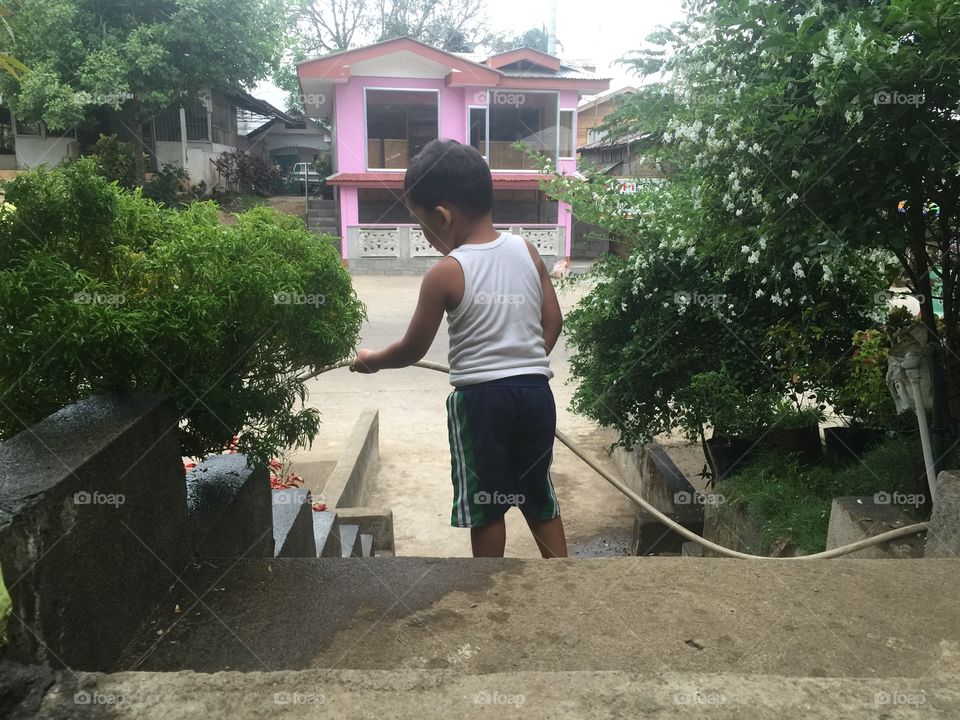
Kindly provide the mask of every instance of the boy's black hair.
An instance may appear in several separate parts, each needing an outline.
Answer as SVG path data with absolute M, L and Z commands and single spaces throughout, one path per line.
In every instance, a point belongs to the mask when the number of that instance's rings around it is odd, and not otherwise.
M 473 147 L 448 139 L 437 139 L 428 143 L 413 160 L 406 172 L 404 182 L 404 193 L 414 205 L 429 210 L 441 204 L 453 205 L 470 218 L 482 217 L 491 211 L 493 203 L 493 185 L 489 167 L 479 152 Z

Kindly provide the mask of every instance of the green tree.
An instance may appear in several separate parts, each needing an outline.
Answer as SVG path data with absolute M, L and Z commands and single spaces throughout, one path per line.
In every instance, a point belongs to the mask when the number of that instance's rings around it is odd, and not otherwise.
M 960 203 L 960 123 L 956 122 L 960 98 L 960 5 L 952 0 L 788 1 L 699 0 L 687 3 L 689 18 L 650 37 L 647 46 L 629 60 L 637 71 L 655 80 L 626 102 L 613 122 L 616 128 L 651 131 L 660 141 L 651 155 L 697 187 L 696 208 L 720 228 L 735 226 L 753 235 L 746 242 L 764 264 L 784 256 L 816 264 L 828 280 L 841 281 L 853 271 L 842 261 L 852 253 L 893 252 L 919 301 L 931 341 L 945 348 L 949 396 L 955 412 L 960 406 L 960 260 L 956 244 Z M 740 240 L 718 231 L 703 249 L 709 252 L 732 252 Z M 943 338 L 934 319 L 934 295 L 943 295 Z M 931 288 L 931 275 L 942 284 L 942 293 Z
M 40 169 L 21 175 L 3 187 L 9 205 L 0 220 L 0 326 L 7 329 L 0 336 L 0 439 L 9 437 L 71 402 L 99 392 L 161 392 L 174 398 L 181 416 L 181 445 L 185 455 L 198 456 L 223 449 L 235 434 L 242 450 L 261 460 L 287 447 L 309 442 L 319 430 L 319 411 L 301 407 L 307 391 L 297 375 L 307 368 L 315 369 L 347 357 L 353 350 L 364 312 L 333 246 L 307 230 L 300 219 L 261 207 L 239 215 L 236 225 L 222 225 L 215 202 L 195 202 L 181 210 L 166 209 L 101 177 L 93 159 L 84 159 L 50 172 Z
M 42 121 L 49 129 L 67 129 L 83 121 L 95 107 L 106 107 L 142 148 L 142 125 L 168 106 L 196 101 L 205 90 L 248 87 L 267 76 L 279 61 L 286 22 L 283 0 L 157 0 L 147 3 L 104 3 L 97 0 L 20 0 L 15 14 L 7 18 L 12 33 L 0 36 L 0 50 L 13 54 L 32 69 L 30 73 L 0 78 L 0 89 L 19 120 Z M 142 180 L 144 169 L 142 153 L 137 153 L 137 177 Z

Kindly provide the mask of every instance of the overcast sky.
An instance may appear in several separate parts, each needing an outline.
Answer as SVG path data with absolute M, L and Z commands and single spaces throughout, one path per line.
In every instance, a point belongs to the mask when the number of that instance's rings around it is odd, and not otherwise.
M 638 47 L 647 34 L 657 26 L 668 24 L 682 17 L 681 0 L 557 0 L 557 33 L 559 55 L 566 60 L 593 61 L 597 66 L 597 72 L 612 79 L 611 89 L 636 84 L 639 80 L 624 67 L 616 64 L 616 60 Z M 549 26 L 550 0 L 486 0 L 487 12 L 493 32 L 516 35 L 534 27 Z M 286 95 L 270 83 L 263 83 L 254 90 L 254 95 L 282 108 Z
M 638 47 L 649 32 L 659 25 L 666 25 L 682 17 L 681 0 L 557 0 L 557 35 L 561 57 L 570 60 L 591 60 L 597 63 L 597 71 L 612 78 L 611 89 L 637 83 L 637 78 L 621 66 L 615 64 L 616 60 Z M 550 0 L 486 0 L 489 16 L 494 30 L 517 35 L 529 28 L 549 25 Z

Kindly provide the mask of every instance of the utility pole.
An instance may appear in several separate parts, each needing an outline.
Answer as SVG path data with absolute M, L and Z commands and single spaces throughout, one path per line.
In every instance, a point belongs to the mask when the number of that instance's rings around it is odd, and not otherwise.
M 556 51 L 556 36 L 557 16 L 558 12 L 557 5 L 557 0 L 550 0 L 549 7 L 549 23 L 548 38 L 547 53 L 550 55 L 555 55 Z

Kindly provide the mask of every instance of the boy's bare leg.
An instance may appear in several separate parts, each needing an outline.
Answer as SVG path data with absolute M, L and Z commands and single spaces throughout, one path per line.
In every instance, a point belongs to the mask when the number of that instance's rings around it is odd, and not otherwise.
M 474 557 L 503 557 L 505 548 L 505 524 L 503 516 L 498 519 L 491 521 L 483 525 L 471 528 L 471 543 Z
M 526 517 L 527 523 L 534 537 L 543 558 L 567 558 L 567 549 L 563 525 L 561 516 L 545 521 L 530 517 Z

